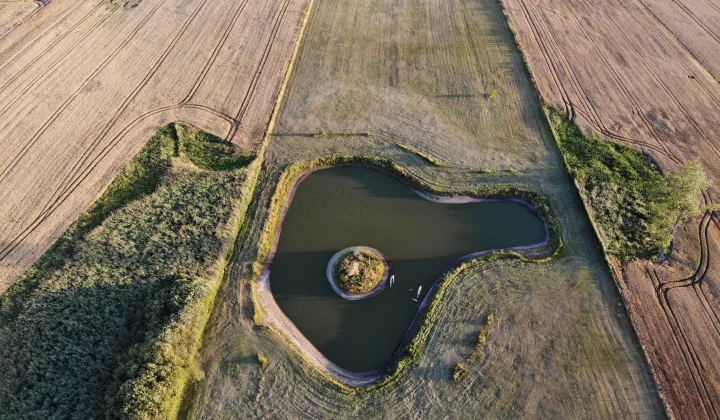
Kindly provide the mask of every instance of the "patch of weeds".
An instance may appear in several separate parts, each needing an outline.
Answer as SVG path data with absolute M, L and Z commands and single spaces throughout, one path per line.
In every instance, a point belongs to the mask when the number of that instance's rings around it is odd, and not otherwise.
M 269 357 L 263 354 L 259 353 L 257 355 L 258 362 L 260 366 L 260 369 L 263 371 L 267 368 L 269 364 Z
M 323 128 L 316 133 L 312 136 L 318 138 L 325 138 L 330 137 L 331 134 L 325 130 Z
M 430 164 L 437 167 L 447 167 L 447 164 L 423 152 L 422 152 L 415 148 L 410 146 L 398 143 L 397 146 L 401 149 L 405 151 L 416 155 L 424 160 Z
M 463 363 L 457 363 L 453 369 L 452 377 L 453 381 L 457 383 L 457 382 L 461 381 L 464 377 L 466 377 L 469 372 L 469 369 L 467 365 Z
M 477 359 L 484 358 L 486 349 L 489 343 L 490 338 L 492 330 L 494 329 L 497 323 L 496 316 L 494 312 L 489 314 L 485 323 L 482 327 L 478 335 L 478 340 L 475 347 L 475 351 L 471 354 L 470 359 L 471 361 Z

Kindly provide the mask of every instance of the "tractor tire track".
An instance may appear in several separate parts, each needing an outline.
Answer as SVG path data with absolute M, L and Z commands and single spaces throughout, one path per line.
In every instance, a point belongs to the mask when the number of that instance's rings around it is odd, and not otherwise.
M 22 54 L 39 40 L 45 37 L 47 34 L 52 32 L 57 25 L 58 25 L 83 5 L 83 2 L 78 2 L 78 5 L 73 8 L 65 14 L 53 24 L 48 27 L 43 33 L 36 37 L 33 41 L 29 43 L 0 66 L 0 71 L 4 68 L 9 64 L 17 57 Z M 94 7 L 88 13 L 83 19 L 91 14 L 103 5 L 101 2 Z M 64 37 L 74 29 L 75 25 L 70 30 L 66 31 L 66 34 L 62 36 Z M 7 35 L 10 33 L 0 36 L 0 41 Z M 56 46 L 56 43 L 52 44 Z
M 192 87 L 181 103 L 189 103 L 205 79 L 226 41 L 249 0 L 244 0 L 239 3 L 239 5 L 224 32 L 219 43 L 215 47 L 212 53 Z
M 4 32 L 0 34 L 0 41 L 7 35 L 12 32 L 12 30 L 18 27 L 28 20 L 33 17 L 33 15 L 40 11 L 41 8 L 46 5 L 40 1 L 32 1 L 37 7 L 31 12 L 27 15 L 20 19 L 20 20 L 9 25 L 5 28 L 3 28 Z M 26 2 L 29 3 L 31 2 Z
M 706 416 L 710 417 L 710 411 L 705 403 L 707 395 L 707 389 L 702 381 L 698 382 L 700 370 L 702 370 L 694 356 L 694 353 L 689 350 L 691 346 L 680 329 L 682 336 L 678 336 L 676 332 L 680 328 L 676 318 L 670 306 L 665 293 L 657 293 L 657 297 L 668 325 L 670 326 L 670 334 L 680 352 L 683 361 L 686 367 L 691 373 L 692 382 L 698 395 L 702 398 L 699 399 Z M 654 269 L 646 268 L 646 275 L 657 284 L 661 284 Z
M 280 12 L 276 18 L 270 35 L 266 44 L 260 61 L 257 66 L 252 79 L 239 110 L 236 115 L 232 131 L 225 140 L 228 140 L 234 136 L 243 120 L 256 89 L 261 75 L 267 62 L 269 56 L 276 39 L 290 3 L 290 0 L 285 0 Z
M 561 97 L 566 114 L 571 115 L 569 111 L 573 108 L 568 94 L 559 79 L 559 73 L 556 68 L 554 62 L 549 59 L 550 55 L 548 51 L 543 38 L 538 35 L 539 31 L 535 22 L 529 15 L 527 8 L 525 6 L 523 1 L 519 1 L 518 4 L 529 27 L 532 37 L 538 46 L 542 53 L 543 60 L 548 70 L 554 84 Z
M 7 111 L 15 104 L 26 95 L 29 90 L 35 87 L 40 80 L 52 73 L 52 71 L 60 65 L 70 52 L 71 52 L 86 39 L 99 27 L 107 20 L 118 7 L 117 6 L 112 9 L 102 18 L 65 51 L 61 54 L 45 68 L 18 93 L 13 98 L 7 105 L 0 110 L 0 117 L 4 116 Z M 44 56 L 48 49 L 29 63 L 2 86 L 0 86 L 0 95 L 12 83 L 18 78 L 24 74 L 27 69 L 33 65 Z M 84 21 L 89 15 L 82 19 Z M 65 38 L 63 36 L 58 42 Z
M 667 95 L 672 100 L 683 115 L 691 124 L 702 138 L 712 149 L 719 158 L 720 156 L 720 150 L 708 137 L 691 114 L 672 92 L 664 81 L 659 76 L 652 67 L 642 55 L 636 47 L 634 43 L 630 41 L 621 29 L 616 24 L 612 19 L 608 19 L 616 30 L 616 32 L 622 36 L 626 44 L 630 46 L 636 57 L 653 77 L 654 80 L 660 85 Z M 640 18 L 633 14 L 637 18 L 634 20 L 640 20 Z M 632 14 L 632 9 L 628 9 L 631 11 Z
M 659 142 L 659 146 L 640 140 L 633 139 L 612 132 L 605 126 L 603 121 L 599 114 L 591 103 L 590 99 L 576 75 L 572 69 L 569 62 L 550 29 L 544 24 L 544 28 L 545 37 L 541 32 L 540 39 L 547 37 L 555 51 L 553 55 L 558 57 L 564 62 L 564 66 L 561 62 L 564 72 L 571 83 L 575 86 L 576 95 L 582 101 L 584 100 L 585 105 L 591 114 L 585 113 L 581 108 L 577 108 L 577 113 L 584 116 L 589 123 L 591 127 L 603 135 L 609 138 L 653 150 L 667 157 L 677 163 L 682 163 L 679 159 L 672 154 L 672 152 L 661 147 L 663 144 Z M 535 19 L 532 19 L 528 11 L 526 18 L 535 26 Z M 540 14 L 536 12 L 535 14 L 536 20 L 544 22 L 544 20 Z M 549 59 L 550 54 L 547 48 L 543 49 L 546 60 Z M 524 1 L 520 1 L 520 5 L 526 10 Z
M 593 127 L 605 128 L 599 115 L 581 84 L 553 33 L 547 25 L 548 24 L 534 5 L 526 9 L 532 21 L 537 23 L 540 30 L 539 35 L 541 39 L 547 39 L 549 48 L 545 50 L 548 54 L 548 59 L 552 61 L 552 57 L 557 57 L 561 69 L 574 91 L 577 98 L 581 103 L 587 114 L 593 116 L 589 121 Z M 527 8 L 527 3 L 521 1 L 522 6 Z M 559 71 L 558 78 L 561 78 Z
M 699 227 L 699 235 L 701 243 L 701 253 L 700 262 L 694 275 L 687 279 L 676 280 L 670 283 L 661 284 L 654 269 L 646 268 L 648 276 L 656 285 L 657 297 L 670 326 L 670 333 L 688 368 L 694 374 L 692 379 L 698 395 L 702 396 L 703 409 L 709 415 L 717 416 L 718 412 L 714 401 L 707 399 L 711 394 L 704 377 L 698 375 L 705 370 L 696 350 L 683 329 L 668 298 L 668 291 L 676 287 L 685 287 L 692 286 L 715 331 L 719 331 L 717 314 L 709 303 L 701 284 L 709 268 L 709 244 L 708 233 L 711 217 L 714 223 L 716 216 L 710 211 Z M 589 105 L 590 114 L 586 114 L 582 109 L 578 107 L 578 114 L 582 115 L 596 129 L 610 138 L 646 147 L 667 157 L 679 164 L 681 161 L 647 119 L 636 100 L 622 80 L 609 63 L 607 57 L 588 33 L 570 6 L 566 2 L 565 6 L 584 36 L 588 40 L 619 88 L 640 117 L 642 122 L 661 147 L 651 146 L 644 142 L 627 138 L 610 132 L 603 124 L 602 120 L 592 106 L 589 99 L 585 94 L 585 103 Z M 551 48 L 555 50 L 555 55 L 565 70 L 567 78 L 578 94 L 585 93 L 577 78 L 549 28 L 545 27 L 544 34 L 536 28 L 544 24 L 538 12 L 534 15 L 538 22 L 534 22 L 525 2 L 521 0 L 520 3 L 528 23 L 533 29 L 533 37 L 540 47 L 546 63 L 551 59 L 548 55 Z M 707 142 L 718 152 L 694 119 L 688 116 L 688 112 L 654 71 L 643 58 L 639 57 L 684 115 L 703 138 Z M 551 47 L 543 46 L 538 37 L 547 39 Z M 703 86 L 712 101 L 718 100 Z M 557 85 L 559 75 L 552 75 L 554 81 Z M 557 67 L 548 65 L 551 70 L 557 72 Z M 640 56 L 640 52 L 635 49 L 635 55 Z M 613 23 L 617 32 L 621 32 L 617 26 Z M 628 39 L 622 34 L 628 44 Z M 705 200 L 711 200 L 708 195 Z M 649 27 L 647 22 L 642 23 Z
M 209 0 L 201 0 L 191 14 L 185 20 L 176 34 L 158 59 L 130 94 L 124 101 L 104 127 L 91 143 L 91 146 L 85 149 L 82 154 L 62 181 L 58 190 L 58 195 L 63 195 L 68 190 L 69 186 L 76 182 L 77 177 L 71 178 L 72 175 L 78 173 L 82 174 L 81 170 L 96 150 L 102 140 L 115 125 L 121 116 L 137 96 L 147 84 L 152 77 L 162 65 L 184 35 L 199 13 Z M 118 143 L 110 141 L 100 152 L 106 154 Z M 90 165 L 94 162 L 90 160 Z
M 691 11 L 685 4 L 678 0 L 671 0 L 676 4 L 699 26 L 717 43 L 720 43 L 720 37 L 711 30 Z
M 11 161 L 7 166 L 0 171 L 0 183 L 10 172 L 32 147 L 42 135 L 70 104 L 90 83 L 115 57 L 134 37 L 145 25 L 155 13 L 167 0 L 160 0 L 154 7 L 126 37 L 83 82 L 55 111 L 45 123 L 41 127 L 23 146 L 20 151 Z
M 660 135 L 650 121 L 648 120 L 636 98 L 632 94 L 627 86 L 622 80 L 610 63 L 607 57 L 597 44 L 592 36 L 588 32 L 585 27 L 579 19 L 570 4 L 566 1 L 561 1 L 581 31 L 586 40 L 590 43 L 605 67 L 634 109 L 635 114 L 638 116 L 655 140 L 667 151 L 667 153 L 674 156 L 674 154 L 666 142 Z M 681 160 L 677 159 L 679 164 Z
M 96 68 L 80 87 L 73 92 L 43 125 L 23 147 L 20 152 L 13 159 L 0 173 L 0 181 L 3 180 L 32 147 L 47 129 L 80 93 L 114 58 L 134 37 L 140 30 L 150 19 L 154 14 L 167 0 L 160 0 L 154 7 L 128 35 L 121 44 L 116 47 L 100 66 Z M 14 249 L 17 245 L 17 239 L 26 237 L 34 227 L 28 231 L 29 225 L 15 237 L 7 243 L 4 247 L 0 248 L 0 261 L 7 257 L 10 247 Z M 46 210 L 41 210 L 42 214 Z M 33 221 L 32 226 L 36 225 Z
M 662 39 L 662 34 L 645 19 L 638 15 L 638 19 L 656 38 L 661 44 L 689 74 L 693 74 L 694 70 L 683 60 L 678 55 L 668 42 Z M 643 8 L 644 14 L 652 19 L 652 21 L 660 25 L 665 29 L 667 33 L 671 34 L 673 39 L 683 46 L 684 50 L 692 57 L 703 70 L 705 69 L 692 52 L 672 31 L 649 7 L 643 0 L 637 0 L 639 5 Z M 714 92 L 700 79 L 695 79 L 700 87 L 707 93 L 709 98 L 720 108 L 720 97 Z M 622 2 L 630 8 L 631 6 L 627 1 Z
M 65 194 L 57 198 L 20 233 L 4 247 L 0 251 L 0 261 L 6 258 L 26 238 L 35 231 L 35 229 L 52 216 L 53 211 L 63 204 L 80 186 L 80 183 L 86 179 L 110 150 L 107 150 L 104 154 L 94 161 L 91 167 L 83 174 L 81 179 Z M 182 108 L 198 109 L 209 113 L 226 121 L 230 127 L 235 122 L 232 118 L 213 109 L 205 106 L 188 104 L 189 105 L 174 105 L 160 108 L 144 114 L 138 117 L 129 124 L 117 135 L 112 139 L 115 143 L 119 142 L 123 138 L 136 126 L 145 119 L 154 115 L 164 112 Z

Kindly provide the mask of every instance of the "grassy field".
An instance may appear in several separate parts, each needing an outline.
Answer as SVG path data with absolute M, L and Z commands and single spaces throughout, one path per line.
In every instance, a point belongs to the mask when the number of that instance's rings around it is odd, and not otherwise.
M 264 156 L 264 162 L 247 223 L 241 232 L 239 253 L 222 288 L 205 336 L 201 359 L 204 379 L 196 383 L 184 406 L 183 415 L 190 418 L 239 417 L 337 417 L 359 415 L 366 417 L 454 417 L 655 418 L 664 416 L 650 374 L 577 193 L 565 169 L 500 5 L 495 2 L 376 2 L 345 4 L 330 0 L 315 0 L 298 58 Z M 381 386 L 350 390 L 328 379 L 283 335 L 253 322 L 262 306 L 251 289 L 265 261 L 273 234 L 266 221 L 276 216 L 270 206 L 288 168 L 296 163 L 340 156 L 365 156 L 390 160 L 407 174 L 437 189 L 463 191 L 510 185 L 546 195 L 559 223 L 565 246 L 563 254 L 541 264 L 504 259 L 475 265 L 454 274 L 434 313 L 434 321 L 410 369 Z
M 0 300 L 0 418 L 50 418 L 79 417 L 156 418 L 176 413 L 186 382 L 197 374 L 194 363 L 201 335 L 224 271 L 225 262 L 250 196 L 249 186 L 254 180 L 257 164 L 248 168 L 235 165 L 229 170 L 199 169 L 183 151 L 191 144 L 202 157 L 204 149 L 216 151 L 218 142 L 190 127 L 172 125 L 161 128 L 91 208 Z M 230 146 L 226 153 L 212 155 L 216 158 L 203 160 L 207 167 L 225 169 L 236 153 Z

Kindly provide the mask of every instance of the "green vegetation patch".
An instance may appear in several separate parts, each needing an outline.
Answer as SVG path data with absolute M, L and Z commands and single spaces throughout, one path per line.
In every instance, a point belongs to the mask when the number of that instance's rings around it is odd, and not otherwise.
M 555 135 L 569 171 L 576 181 L 583 197 L 589 205 L 594 219 L 599 226 L 599 234 L 608 253 L 624 260 L 655 257 L 663 249 L 669 246 L 675 226 L 687 216 L 696 214 L 701 210 L 699 203 L 701 192 L 710 185 L 699 161 L 694 160 L 681 167 L 678 172 L 664 175 L 650 157 L 625 146 L 592 137 L 586 137 L 576 125 L 559 112 L 550 110 L 549 114 Z
M 333 268 L 333 275 L 336 281 L 337 286 L 345 293 L 349 295 L 359 295 L 368 293 L 375 289 L 382 279 L 385 272 L 385 264 L 382 258 L 370 252 L 356 250 L 352 250 L 341 256 Z
M 231 142 L 225 141 L 211 134 L 199 130 L 193 127 L 182 125 L 178 125 L 177 130 L 180 152 L 185 158 L 201 169 L 220 171 L 232 170 L 247 166 L 251 161 L 255 159 L 254 155 L 243 153 L 236 148 Z
M 103 417 L 150 418 L 172 416 L 179 406 L 185 384 L 193 374 L 191 366 L 223 269 L 223 260 L 232 242 L 232 230 L 247 195 L 247 170 L 223 171 L 201 171 L 171 164 L 177 140 L 173 126 L 160 129 L 90 210 L 0 299 L 0 412 L 9 417 L 99 418 Z

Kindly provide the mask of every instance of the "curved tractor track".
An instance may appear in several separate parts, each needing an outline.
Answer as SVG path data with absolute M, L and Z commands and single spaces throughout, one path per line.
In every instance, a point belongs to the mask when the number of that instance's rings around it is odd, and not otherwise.
M 77 0 L 48 3 L 41 14 L 29 15 L 10 32 L 0 36 L 0 145 L 6 152 L 0 158 L 0 224 L 0 292 L 8 288 L 102 192 L 159 125 L 175 121 L 186 122 L 232 141 L 250 152 L 259 147 L 296 43 L 308 0 L 285 0 L 281 2 L 191 0 L 180 5 L 166 0 L 147 0 L 133 8 Z M 220 24 L 207 26 L 209 19 Z
M 547 102 L 563 109 L 582 127 L 618 142 L 633 146 L 654 157 L 664 170 L 672 170 L 685 161 L 698 156 L 716 186 L 720 180 L 720 144 L 720 123 L 707 115 L 715 115 L 720 107 L 720 87 L 692 50 L 682 41 L 688 37 L 671 31 L 672 22 L 664 20 L 670 12 L 661 9 L 651 0 L 620 0 L 598 3 L 581 0 L 566 0 L 551 5 L 542 0 L 505 0 L 504 4 L 541 94 Z M 659 265 L 648 262 L 633 263 L 616 270 L 620 288 L 643 344 L 670 413 L 680 417 L 720 418 L 720 379 L 713 361 L 720 357 L 720 310 L 717 299 L 710 294 L 720 281 L 713 269 L 714 250 L 709 236 L 720 231 L 720 217 L 709 210 L 699 221 L 694 240 L 690 229 L 683 229 L 680 254 L 686 249 L 692 254 L 681 261 L 678 257 Z M 706 45 L 715 46 L 719 41 L 717 36 L 693 10 L 699 8 L 707 12 L 706 19 L 720 19 L 720 8 L 705 0 L 689 1 L 672 0 L 707 37 Z M 672 389 L 689 377 L 694 395 Z M 713 206 L 716 190 L 712 188 L 703 194 L 705 205 Z M 666 328 L 670 331 L 664 340 L 654 333 Z M 645 295 L 651 290 L 656 304 L 650 305 Z M 673 350 L 659 349 L 667 345 Z M 652 284 L 651 289 L 640 284 Z
M 34 4 L 35 8 L 33 10 L 23 16 L 19 20 L 12 21 L 8 24 L 4 26 L 0 27 L 0 39 L 2 39 L 5 35 L 9 33 L 15 28 L 21 25 L 28 20 L 31 19 L 34 14 L 38 12 L 40 8 L 44 7 L 48 3 L 40 0 L 24 1 L 20 0 L 16 1 L 10 1 L 6 0 L 4 1 L 0 1 L 0 6 L 4 4 L 9 5 Z

